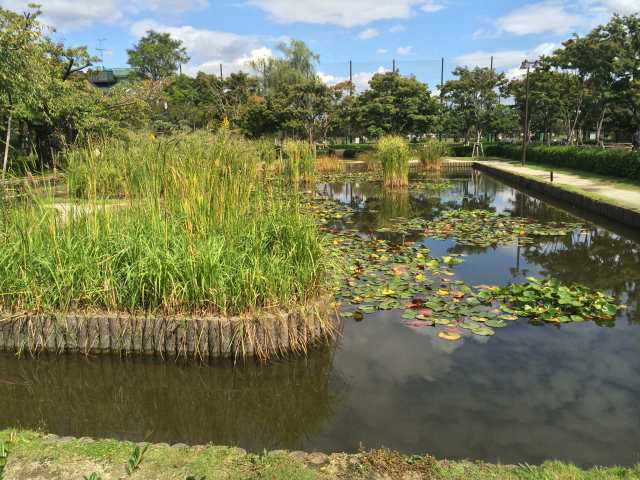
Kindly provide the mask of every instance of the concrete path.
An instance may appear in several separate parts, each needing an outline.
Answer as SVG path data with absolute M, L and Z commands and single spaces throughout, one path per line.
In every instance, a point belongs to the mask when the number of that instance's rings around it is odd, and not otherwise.
M 567 187 L 574 191 L 581 191 L 584 195 L 598 199 L 621 207 L 640 212 L 640 186 L 635 187 L 621 180 L 610 178 L 591 177 L 587 173 L 583 176 L 579 173 L 563 173 L 554 171 L 552 184 L 550 178 L 550 172 L 547 168 L 536 165 L 532 167 L 522 166 L 515 162 L 496 160 L 483 160 L 481 164 L 513 174 L 532 179 L 562 188 Z

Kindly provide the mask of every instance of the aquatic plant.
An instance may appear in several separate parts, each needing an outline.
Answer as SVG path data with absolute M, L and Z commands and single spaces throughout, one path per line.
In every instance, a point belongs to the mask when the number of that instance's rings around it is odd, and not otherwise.
M 404 187 L 408 186 L 409 162 L 412 154 L 407 141 L 403 138 L 398 136 L 386 136 L 379 139 L 376 149 L 376 155 L 382 166 L 383 182 L 385 187 L 392 188 Z
M 302 210 L 296 197 L 286 198 L 257 174 L 256 144 L 223 132 L 218 134 L 196 134 L 164 139 L 141 137 L 136 141 L 105 141 L 71 153 L 68 171 L 70 198 L 57 199 L 52 194 L 0 211 L 0 309 L 15 311 L 67 311 L 87 309 L 108 311 L 186 313 L 238 313 L 261 308 L 280 307 L 314 298 L 323 287 L 326 268 L 324 250 L 313 220 Z
M 540 280 L 529 276 L 527 284 L 510 284 L 504 287 L 488 289 L 481 292 L 479 297 L 485 301 L 501 300 L 509 304 L 514 315 L 554 323 L 560 323 L 581 322 L 586 320 L 607 321 L 612 320 L 620 308 L 612 297 L 577 284 L 565 285 L 556 279 L 550 279 Z
M 288 139 L 283 144 L 282 148 L 284 155 L 284 169 L 285 173 L 290 180 L 295 183 L 301 181 L 307 183 L 315 180 L 315 158 L 313 146 L 307 142 L 302 140 Z
M 354 210 L 332 202 L 310 205 L 324 212 L 325 231 L 332 240 L 327 244 L 347 262 L 345 269 L 336 273 L 336 297 L 341 303 L 341 315 L 360 321 L 365 315 L 387 310 L 403 310 L 402 317 L 409 329 L 434 328 L 436 337 L 446 341 L 458 341 L 466 335 L 489 336 L 520 318 L 554 323 L 577 322 L 586 320 L 611 321 L 620 307 L 606 294 L 576 285 L 565 285 L 555 279 L 537 280 L 531 277 L 526 285 L 507 285 L 503 287 L 471 286 L 455 278 L 453 267 L 464 262 L 464 257 L 454 253 L 438 258 L 431 256 L 430 251 L 422 242 L 424 235 L 407 227 L 407 221 L 423 227 L 425 219 L 395 220 L 390 222 L 393 226 L 376 230 L 391 238 L 365 237 L 353 230 L 337 228 L 335 221 L 348 225 L 352 220 Z M 517 232 L 508 232 L 497 239 L 498 244 L 520 237 L 522 228 L 531 228 L 523 231 L 524 236 L 534 232 L 540 235 L 565 235 L 571 231 L 568 225 L 555 223 L 550 225 L 532 223 L 524 227 L 519 223 Z M 472 211 L 470 215 L 461 214 L 458 209 L 441 214 L 449 221 L 449 227 L 443 229 L 445 239 L 451 231 L 454 217 L 464 218 L 465 227 L 475 219 L 476 224 L 484 218 L 492 221 L 509 222 L 505 218 L 490 212 Z M 514 219 L 514 224 L 524 219 Z
M 446 143 L 438 141 L 429 141 L 418 146 L 416 149 L 420 163 L 422 168 L 428 170 L 439 170 L 442 165 L 442 158 L 448 155 L 449 151 L 449 148 Z
M 317 159 L 315 163 L 315 171 L 321 174 L 332 173 L 337 173 L 345 171 L 344 164 L 335 154 L 330 156 L 322 156 Z

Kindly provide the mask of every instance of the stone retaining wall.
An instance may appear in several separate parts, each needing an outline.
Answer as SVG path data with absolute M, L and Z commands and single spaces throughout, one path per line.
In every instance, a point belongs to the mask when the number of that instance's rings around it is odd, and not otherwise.
M 640 228 L 640 213 L 630 209 L 611 204 L 605 201 L 595 199 L 577 192 L 566 190 L 559 186 L 532 178 L 526 177 L 481 163 L 475 162 L 473 166 L 477 169 L 488 173 L 498 178 L 512 183 L 520 187 L 546 195 L 559 201 L 568 203 L 574 206 L 634 228 Z
M 69 353 L 135 355 L 204 359 L 216 357 L 256 357 L 262 359 L 304 353 L 314 344 L 327 343 L 336 337 L 338 330 L 331 299 L 326 297 L 310 305 L 298 306 L 286 312 L 264 313 L 239 317 L 178 317 L 75 314 L 43 314 L 0 317 L 0 350 L 33 355 L 46 352 L 60 354 Z

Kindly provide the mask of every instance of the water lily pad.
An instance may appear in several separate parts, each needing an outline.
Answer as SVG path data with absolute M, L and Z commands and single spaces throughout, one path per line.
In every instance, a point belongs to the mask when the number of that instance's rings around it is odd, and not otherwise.
M 485 322 L 485 325 L 492 328 L 503 328 L 507 326 L 507 324 L 505 321 L 498 319 L 499 320 L 493 319 Z
M 461 339 L 462 338 L 460 334 L 455 332 L 447 331 L 442 331 L 438 333 L 438 337 L 441 339 L 449 341 L 457 341 Z
M 496 333 L 491 328 L 485 327 L 481 327 L 471 330 L 472 333 L 479 336 L 492 336 Z

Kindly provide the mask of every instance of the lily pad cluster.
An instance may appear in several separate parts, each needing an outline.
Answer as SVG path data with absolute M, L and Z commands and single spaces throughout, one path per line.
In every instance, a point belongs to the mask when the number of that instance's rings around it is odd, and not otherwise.
M 331 200 L 316 197 L 308 199 L 306 207 L 315 214 L 321 228 L 325 232 L 329 248 L 339 260 L 335 275 L 335 291 L 342 315 L 360 321 L 368 315 L 383 311 L 399 310 L 404 324 L 412 330 L 435 328 L 435 335 L 445 341 L 456 341 L 468 335 L 490 336 L 520 318 L 558 323 L 592 320 L 603 321 L 613 319 L 618 309 L 612 298 L 578 285 L 567 286 L 556 280 L 539 280 L 532 278 L 525 285 L 511 284 L 503 287 L 471 286 L 456 278 L 452 267 L 465 261 L 464 255 L 452 254 L 435 258 L 421 240 L 389 240 L 377 232 L 409 232 L 428 231 L 435 238 L 452 238 L 461 243 L 485 241 L 494 244 L 510 243 L 515 238 L 530 238 L 536 236 L 555 236 L 568 234 L 580 224 L 541 224 L 522 219 L 513 219 L 482 210 L 452 210 L 443 212 L 435 221 L 418 218 L 398 220 L 392 227 L 367 234 L 349 227 L 356 210 Z
M 586 320 L 609 321 L 613 319 L 621 307 L 615 304 L 614 298 L 601 292 L 591 290 L 583 286 L 575 284 L 568 286 L 555 279 L 540 280 L 529 276 L 527 284 L 511 284 L 501 288 L 493 288 L 480 292 L 479 297 L 486 302 L 499 301 L 506 302 L 511 308 L 514 315 L 552 323 L 559 323 L 582 322 Z
M 536 237 L 556 237 L 571 234 L 574 230 L 583 226 L 581 223 L 551 222 L 543 224 L 525 218 L 511 217 L 486 210 L 478 210 L 452 209 L 441 212 L 437 218 L 430 220 L 419 218 L 396 218 L 392 220 L 394 226 L 379 230 L 406 233 L 422 231 L 425 237 L 440 240 L 452 238 L 459 244 L 463 245 L 487 247 L 492 246 L 513 244 L 518 242 L 525 244 L 533 242 Z

